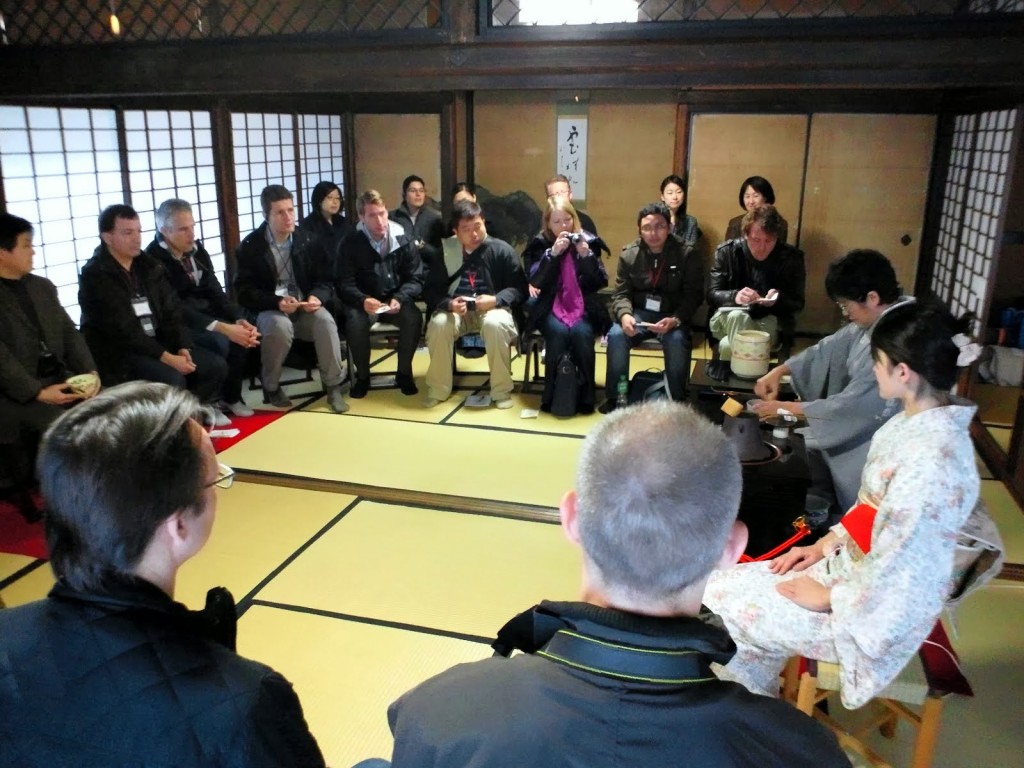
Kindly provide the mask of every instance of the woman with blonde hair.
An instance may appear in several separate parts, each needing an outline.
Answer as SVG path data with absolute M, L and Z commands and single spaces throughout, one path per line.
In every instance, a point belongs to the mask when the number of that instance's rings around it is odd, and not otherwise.
M 546 372 L 541 409 L 550 412 L 554 393 L 555 375 L 560 359 L 567 354 L 577 368 L 580 387 L 577 399 L 577 413 L 592 413 L 595 406 L 595 339 L 607 331 L 610 319 L 597 295 L 598 290 L 608 285 L 607 272 L 600 258 L 600 250 L 607 247 L 596 235 L 582 230 L 577 212 L 568 199 L 552 197 L 546 203 L 541 231 L 528 245 L 523 255 L 534 303 L 528 321 L 544 335 Z

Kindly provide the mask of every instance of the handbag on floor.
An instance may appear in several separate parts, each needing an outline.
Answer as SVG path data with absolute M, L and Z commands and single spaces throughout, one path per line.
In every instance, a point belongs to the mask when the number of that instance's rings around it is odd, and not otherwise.
M 550 413 L 555 416 L 568 417 L 576 414 L 580 388 L 581 384 L 578 369 L 568 352 L 564 352 L 559 358 L 556 366 Z
M 628 400 L 630 405 L 661 398 L 671 399 L 667 376 L 665 372 L 655 369 L 644 370 L 635 373 L 629 385 Z

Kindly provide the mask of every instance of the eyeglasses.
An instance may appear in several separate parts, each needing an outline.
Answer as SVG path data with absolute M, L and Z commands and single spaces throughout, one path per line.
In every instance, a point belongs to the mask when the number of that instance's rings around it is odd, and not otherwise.
M 668 226 L 664 224 L 656 224 L 654 225 L 649 225 L 641 227 L 640 231 L 645 234 L 653 233 L 667 230 Z
M 849 317 L 849 310 L 851 305 L 857 305 L 863 303 L 863 301 L 858 301 L 850 299 L 842 299 L 835 302 L 844 317 Z
M 216 479 L 212 483 L 208 483 L 203 487 L 207 487 L 215 486 L 224 489 L 228 489 L 232 487 L 237 472 L 232 468 L 222 463 L 218 463 L 218 474 Z

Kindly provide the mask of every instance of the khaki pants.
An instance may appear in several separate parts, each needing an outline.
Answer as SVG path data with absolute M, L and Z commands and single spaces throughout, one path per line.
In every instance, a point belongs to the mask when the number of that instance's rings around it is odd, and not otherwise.
M 466 334 L 479 332 L 484 342 L 490 374 L 490 394 L 493 401 L 508 399 L 513 389 L 510 346 L 517 336 L 517 329 L 511 312 L 504 308 L 496 308 L 483 313 L 472 311 L 461 317 L 450 312 L 438 311 L 431 318 L 426 331 L 426 341 L 430 359 L 426 378 L 427 398 L 443 400 L 451 395 L 454 344 L 457 339 Z

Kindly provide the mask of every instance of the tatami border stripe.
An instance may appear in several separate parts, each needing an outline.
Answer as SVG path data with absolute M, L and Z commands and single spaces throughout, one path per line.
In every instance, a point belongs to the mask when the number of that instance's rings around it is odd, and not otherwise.
M 322 537 L 352 510 L 361 500 L 358 496 L 344 508 L 318 531 L 308 539 L 258 583 L 240 600 L 236 604 L 236 613 L 239 618 L 246 612 L 253 602 L 254 596 L 310 547 Z
M 4 589 L 23 577 L 28 575 L 42 566 L 47 564 L 49 560 L 41 559 L 36 559 L 0 581 L 0 590 Z
M 386 487 L 284 474 L 265 471 L 237 468 L 236 481 L 247 482 L 306 490 L 311 490 L 342 494 L 355 495 L 361 500 L 375 501 L 438 509 L 442 511 L 460 512 L 538 522 L 558 522 L 557 508 L 516 502 L 475 498 Z
M 289 604 L 256 599 L 252 601 L 251 605 L 265 607 L 341 620 L 393 629 L 397 629 L 436 636 L 473 642 L 489 645 L 493 642 L 493 638 L 468 634 L 419 625 L 355 615 Z

